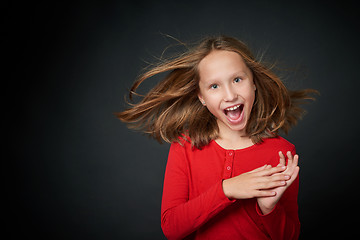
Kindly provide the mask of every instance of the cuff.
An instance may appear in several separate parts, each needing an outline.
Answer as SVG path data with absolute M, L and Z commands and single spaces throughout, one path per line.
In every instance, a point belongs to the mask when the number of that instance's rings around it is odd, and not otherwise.
M 276 214 L 276 212 L 278 211 L 279 205 L 278 207 L 279 203 L 277 203 L 273 209 L 267 214 L 263 214 L 256 200 L 256 211 L 259 216 L 264 217 L 270 216 Z

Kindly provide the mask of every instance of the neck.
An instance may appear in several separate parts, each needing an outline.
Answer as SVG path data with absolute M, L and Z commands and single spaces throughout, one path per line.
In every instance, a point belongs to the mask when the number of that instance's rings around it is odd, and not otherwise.
M 245 129 L 239 131 L 235 131 L 226 127 L 223 126 L 219 126 L 219 136 L 216 140 L 217 143 L 221 146 L 226 149 L 241 149 L 252 146 L 254 144 L 253 143 L 250 138 L 246 133 Z

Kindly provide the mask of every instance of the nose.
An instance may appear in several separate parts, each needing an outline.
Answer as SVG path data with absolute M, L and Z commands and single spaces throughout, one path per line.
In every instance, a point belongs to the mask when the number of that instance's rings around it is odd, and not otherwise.
M 225 87 L 224 91 L 224 95 L 223 100 L 227 102 L 231 102 L 237 99 L 237 95 L 234 90 L 231 86 L 226 86 L 228 87 Z

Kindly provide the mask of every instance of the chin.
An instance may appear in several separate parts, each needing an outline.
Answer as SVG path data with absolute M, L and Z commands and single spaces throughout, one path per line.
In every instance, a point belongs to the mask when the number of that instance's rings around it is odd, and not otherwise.
M 245 131 L 246 129 L 246 124 L 244 125 L 241 124 L 240 126 L 236 126 L 228 125 L 229 128 L 234 131 Z
M 229 122 L 227 118 L 223 119 L 219 118 L 221 119 L 218 118 L 218 126 L 220 121 L 221 123 L 221 125 L 225 126 L 229 129 L 233 131 L 246 131 L 247 122 L 242 122 L 235 124 L 231 124 L 233 123 Z

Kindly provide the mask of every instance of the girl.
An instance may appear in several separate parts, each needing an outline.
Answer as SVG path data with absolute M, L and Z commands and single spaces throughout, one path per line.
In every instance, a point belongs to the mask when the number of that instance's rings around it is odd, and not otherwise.
M 315 90 L 288 91 L 279 78 L 261 63 L 257 61 L 244 43 L 231 37 L 220 36 L 203 40 L 199 45 L 179 56 L 161 63 L 144 73 L 133 85 L 130 92 L 130 100 L 140 84 L 145 80 L 157 74 L 170 71 L 166 78 L 148 92 L 139 103 L 131 105 L 129 109 L 117 114 L 118 118 L 133 127 L 144 131 L 159 141 L 163 140 L 171 144 L 164 181 L 161 215 L 161 225 L 166 238 L 174 239 L 298 239 L 300 227 L 297 200 L 299 182 L 298 175 L 298 156 L 293 145 L 278 135 L 279 129 L 286 133 L 295 124 L 304 111 L 298 106 Z

